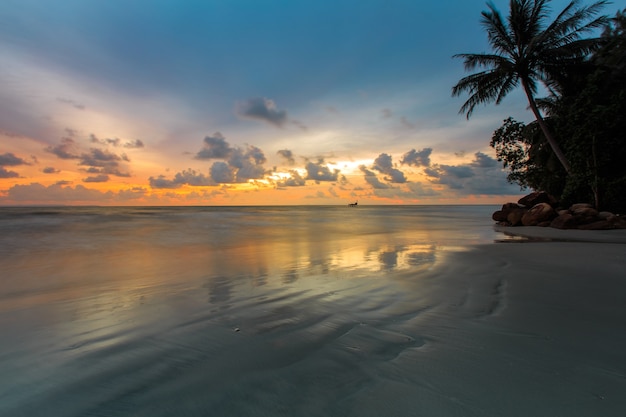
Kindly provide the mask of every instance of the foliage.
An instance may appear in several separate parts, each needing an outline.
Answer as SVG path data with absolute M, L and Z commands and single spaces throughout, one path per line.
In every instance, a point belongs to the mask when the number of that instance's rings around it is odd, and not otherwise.
M 551 23 L 547 21 L 549 13 L 548 0 L 511 0 L 509 14 L 505 20 L 491 2 L 487 4 L 489 10 L 483 11 L 481 22 L 487 33 L 488 40 L 493 52 L 476 54 L 458 54 L 453 57 L 463 58 L 466 71 L 471 71 L 479 67 L 483 70 L 461 79 L 452 89 L 453 96 L 457 96 L 467 91 L 470 96 L 459 110 L 469 118 L 477 105 L 493 102 L 499 104 L 507 94 L 520 85 L 523 87 L 531 109 L 547 141 L 566 171 L 570 171 L 569 163 L 560 146 L 541 114 L 535 98 L 540 83 L 553 90 L 558 79 L 563 70 L 577 64 L 600 45 L 596 38 L 583 38 L 584 35 L 606 24 L 606 16 L 595 17 L 607 2 L 602 0 L 587 6 L 580 6 L 580 1 L 572 0 Z
M 497 159 L 503 163 L 504 168 L 508 168 L 507 180 L 511 183 L 517 183 L 523 190 L 528 188 L 546 191 L 554 195 L 560 195 L 565 184 L 566 172 L 549 147 L 536 123 L 526 125 L 510 117 L 504 121 L 502 126 L 494 132 L 490 145 L 496 152 Z
M 546 121 L 555 132 L 571 165 L 570 174 L 566 175 L 554 162 L 554 157 L 548 153 L 541 133 L 533 123 L 527 126 L 510 118 L 494 133 L 491 142 L 499 159 L 509 171 L 508 180 L 523 187 L 545 190 L 561 198 L 563 205 L 581 201 L 594 203 L 598 209 L 626 213 L 626 129 L 626 17 L 622 11 L 605 28 L 601 41 L 602 46 L 586 61 L 570 67 L 553 80 L 559 94 L 544 102 L 550 113 L 550 117 Z

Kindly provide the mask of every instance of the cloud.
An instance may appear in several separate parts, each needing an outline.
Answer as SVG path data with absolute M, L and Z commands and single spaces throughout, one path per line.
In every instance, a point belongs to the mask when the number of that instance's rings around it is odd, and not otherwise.
M 6 152 L 8 153 L 0 154 L 0 178 L 16 178 L 20 176 L 17 172 L 8 170 L 3 167 L 7 166 L 11 166 L 30 165 L 28 162 L 12 153 Z
M 221 159 L 228 158 L 232 152 L 232 148 L 230 146 L 226 141 L 223 135 L 219 132 L 215 132 L 212 136 L 206 136 L 204 139 L 204 145 L 203 149 L 199 151 L 196 155 L 196 159 Z
M 178 188 L 184 185 L 197 186 L 203 186 L 214 185 L 210 178 L 201 173 L 199 173 L 192 169 L 188 169 L 176 174 L 172 180 L 169 180 L 163 176 L 153 177 L 149 177 L 149 183 L 152 188 L 163 189 L 173 189 Z
M 506 181 L 506 175 L 499 166 L 495 159 L 481 152 L 474 153 L 474 159 L 468 163 L 459 165 L 434 165 L 424 170 L 425 174 L 430 178 L 431 182 L 448 186 L 451 189 L 466 195 L 471 194 L 491 195 L 510 194 L 514 194 L 519 191 L 516 187 Z
M 73 188 L 70 186 L 64 186 L 60 184 L 51 185 L 47 187 L 38 183 L 32 183 L 27 185 L 15 185 L 8 190 L 6 199 L 15 202 L 24 202 L 33 201 L 49 203 L 58 202 L 90 202 L 108 200 L 114 198 L 114 193 L 110 191 L 104 192 L 88 189 L 81 185 L 77 185 Z
M 375 159 L 374 164 L 372 168 L 386 175 L 385 180 L 392 183 L 405 183 L 407 180 L 403 172 L 393 167 L 392 157 L 386 153 L 382 153 Z
M 477 152 L 476 154 L 475 152 L 475 160 L 471 163 L 473 167 L 486 168 L 490 168 L 498 166 L 498 162 L 496 159 L 489 156 L 481 152 Z
M 53 167 L 46 167 L 44 168 L 43 168 L 42 172 L 46 174 L 53 174 L 61 172 L 57 169 Z
M 287 161 L 289 165 L 294 165 L 295 163 L 295 159 L 292 151 L 291 150 L 283 149 L 285 150 L 281 150 L 277 151 L 277 154 L 281 156 Z
M 235 183 L 235 173 L 233 168 L 229 166 L 226 162 L 219 161 L 214 163 L 211 167 L 210 171 L 210 175 L 212 180 L 217 183 Z
M 91 148 L 89 152 L 81 154 L 79 165 L 84 166 L 88 166 L 87 172 L 92 173 L 108 174 L 120 177 L 130 177 L 130 173 L 120 171 L 119 166 L 124 162 L 131 162 L 125 154 L 119 155 L 112 153 L 108 151 L 95 148 Z
M 432 152 L 432 148 L 425 148 L 417 152 L 414 148 L 404 154 L 400 162 L 400 163 L 404 165 L 415 166 L 422 166 L 427 167 L 431 165 L 430 156 Z
M 373 171 L 368 170 L 364 164 L 358 167 L 364 174 L 365 181 L 375 189 L 377 190 L 390 188 L 390 186 L 381 182 Z
M 105 174 L 101 174 L 101 175 L 87 177 L 82 180 L 83 182 L 92 183 L 97 183 L 106 182 L 110 180 L 109 176 Z
M 107 138 L 101 139 L 97 137 L 93 134 L 90 134 L 90 142 L 102 145 L 109 146 L 119 147 L 120 146 L 131 149 L 136 148 L 143 148 L 144 146 L 143 142 L 140 140 L 122 142 L 122 140 L 118 138 Z
M 144 148 L 145 146 L 142 140 L 136 139 L 137 140 L 127 142 L 122 146 L 126 148 L 133 149 Z
M 306 179 L 301 176 L 298 171 L 294 170 L 289 171 L 290 177 L 282 180 L 277 181 L 277 187 L 291 187 L 304 186 L 306 183 Z
M 332 170 L 326 165 L 324 165 L 324 160 L 320 158 L 316 163 L 309 161 L 306 163 L 305 168 L 307 172 L 307 176 L 306 179 L 313 180 L 317 182 L 326 181 L 337 181 L 340 170 L 336 169 Z
M 1 155 L 0 156 L 0 166 L 10 166 L 29 165 L 29 163 L 24 160 L 23 159 L 16 156 L 12 153 L 5 153 Z
M 7 170 L 3 167 L 0 166 L 0 178 L 15 178 L 19 177 L 19 174 L 16 172 Z
M 61 139 L 61 143 L 55 146 L 48 146 L 45 150 L 48 152 L 53 154 L 62 159 L 78 159 L 81 157 L 76 152 L 76 144 L 74 140 L 68 137 L 66 137 Z
M 282 110 L 278 110 L 274 102 L 270 99 L 259 97 L 255 97 L 238 103 L 236 111 L 237 115 L 239 116 L 256 120 L 260 120 L 271 124 L 277 127 L 282 127 L 288 119 L 286 111 Z

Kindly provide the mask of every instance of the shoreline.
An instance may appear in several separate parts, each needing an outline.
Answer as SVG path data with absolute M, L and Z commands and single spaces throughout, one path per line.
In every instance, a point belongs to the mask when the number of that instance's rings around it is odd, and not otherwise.
M 517 236 L 526 239 L 525 241 L 574 242 L 597 243 L 626 244 L 626 229 L 598 230 L 562 229 L 558 229 L 549 227 L 531 226 L 503 226 L 495 224 L 494 230 L 510 236 Z

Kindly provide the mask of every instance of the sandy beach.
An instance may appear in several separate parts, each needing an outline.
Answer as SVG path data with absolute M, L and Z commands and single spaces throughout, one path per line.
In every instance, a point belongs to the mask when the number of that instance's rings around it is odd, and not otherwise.
M 299 212 L 243 209 L 207 230 L 212 211 L 151 213 L 118 211 L 107 215 L 107 224 L 66 214 L 26 219 L 33 228 L 20 225 L 25 240 L 16 234 L 2 243 L 3 274 L 0 296 L 0 415 L 62 417 L 97 416 L 521 416 L 623 416 L 626 404 L 626 231 L 562 231 L 553 229 L 515 228 L 498 233 L 488 222 L 488 206 L 466 221 L 469 208 L 441 213 L 441 209 L 362 209 L 360 221 L 331 234 L 354 213 L 329 208 L 323 223 L 306 208 Z M 258 240 L 226 239 L 254 228 Z M 277 229 L 275 225 L 298 218 L 298 228 Z

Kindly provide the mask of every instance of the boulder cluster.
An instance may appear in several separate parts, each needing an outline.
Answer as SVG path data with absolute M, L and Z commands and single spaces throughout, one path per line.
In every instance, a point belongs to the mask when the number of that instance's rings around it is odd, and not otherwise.
M 552 196 L 542 191 L 532 193 L 523 197 L 516 203 L 505 203 L 501 209 L 493 213 L 492 219 L 502 226 L 530 226 L 551 227 L 561 229 L 603 230 L 618 229 L 626 229 L 626 218 L 609 212 L 596 210 L 591 204 L 583 203 L 575 204 L 568 208 L 560 207 L 558 201 Z

